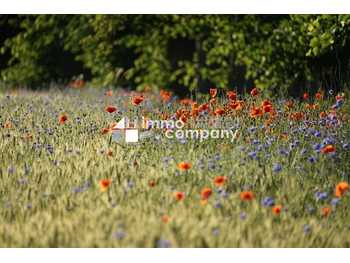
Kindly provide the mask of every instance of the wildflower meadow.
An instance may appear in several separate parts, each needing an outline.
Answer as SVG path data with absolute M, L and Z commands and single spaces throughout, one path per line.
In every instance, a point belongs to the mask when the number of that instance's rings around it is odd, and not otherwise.
M 349 94 L 322 89 L 295 97 L 281 97 L 268 95 L 258 87 L 243 92 L 213 88 L 207 93 L 195 93 L 182 99 L 168 90 L 138 92 L 125 89 L 97 89 L 84 86 L 83 81 L 68 88 L 32 91 L 21 89 L 2 91 L 0 97 L 0 247 L 264 247 L 350 247 L 350 196 L 348 192 L 350 171 L 350 114 Z M 114 129 L 122 117 L 181 121 L 183 131 L 190 130 L 198 131 L 220 129 L 232 131 L 233 136 L 228 138 L 211 136 L 202 140 L 173 131 L 171 139 L 164 135 L 172 128 L 166 127 L 139 130 L 139 141 L 131 143 L 113 139 Z M 149 136 L 141 137 L 147 131 Z

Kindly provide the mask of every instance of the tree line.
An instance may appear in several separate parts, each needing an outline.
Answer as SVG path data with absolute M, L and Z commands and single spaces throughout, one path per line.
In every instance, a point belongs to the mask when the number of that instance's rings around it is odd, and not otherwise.
M 220 88 L 240 90 L 254 86 L 273 92 L 294 94 L 306 90 L 330 89 L 337 90 L 349 87 L 350 81 L 350 15 L 1 15 L 0 20 L 0 81 L 6 85 L 24 86 L 33 88 L 44 87 L 50 83 L 65 84 L 80 77 L 97 87 L 116 86 L 138 88 L 166 88 L 176 90 L 204 90 L 214 86 Z

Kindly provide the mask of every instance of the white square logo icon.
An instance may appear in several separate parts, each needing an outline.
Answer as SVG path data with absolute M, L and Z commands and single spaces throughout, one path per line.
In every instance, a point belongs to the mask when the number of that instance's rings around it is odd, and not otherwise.
M 125 141 L 128 142 L 138 142 L 138 130 L 136 129 L 126 129 L 125 132 Z

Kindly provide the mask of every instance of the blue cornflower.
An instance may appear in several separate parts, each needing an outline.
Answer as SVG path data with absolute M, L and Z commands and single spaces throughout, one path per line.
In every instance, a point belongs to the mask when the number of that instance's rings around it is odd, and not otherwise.
M 72 189 L 72 193 L 76 194 L 80 193 L 84 191 L 84 189 L 80 187 L 75 187 Z
M 324 138 L 322 142 L 323 146 L 330 144 L 335 144 L 335 142 L 334 138 L 329 137 L 325 137 L 327 138 Z
M 238 151 L 242 151 L 241 152 L 245 150 L 245 147 L 242 145 L 238 147 Z
M 168 167 L 170 162 L 172 159 L 171 157 L 164 157 L 163 156 L 162 161 L 164 168 L 167 168 Z
M 328 193 L 326 192 L 322 192 L 318 191 L 315 193 L 315 197 L 317 201 L 321 201 L 320 200 L 322 201 L 327 199 L 328 197 Z
M 130 189 L 134 187 L 134 185 L 133 181 L 129 180 L 127 182 L 127 188 Z
M 325 119 L 321 119 L 320 121 L 319 119 L 319 123 L 318 121 L 319 126 L 325 126 L 326 124 L 326 120 Z
M 222 189 L 219 193 L 220 197 L 225 198 L 225 199 L 228 198 L 229 195 L 227 191 L 223 190 Z
M 263 206 L 267 207 L 271 207 L 275 205 L 275 202 L 273 198 L 271 197 L 266 197 L 261 201 L 263 202 L 261 202 Z
M 214 157 L 215 162 L 216 161 L 219 161 L 221 159 L 221 155 L 218 153 L 216 153 Z
M 214 207 L 217 208 L 222 208 L 222 205 L 220 201 L 216 201 L 214 204 Z
M 303 231 L 305 234 L 309 234 L 311 231 L 311 226 L 307 224 L 306 223 L 303 227 Z
M 258 139 L 254 139 L 252 143 L 255 145 L 260 144 L 260 141 Z
M 311 156 L 308 158 L 309 162 L 313 163 L 317 162 L 317 158 L 313 156 Z
M 266 143 L 263 145 L 264 149 L 269 149 L 271 145 L 272 144 Z
M 332 106 L 333 109 L 339 109 L 343 104 L 343 100 L 337 100 L 335 104 L 333 105 Z
M 249 157 L 253 159 L 257 159 L 257 154 L 254 150 L 253 152 L 249 152 L 248 155 Z
M 273 166 L 273 171 L 276 173 L 280 172 L 282 169 L 282 165 L 278 163 L 275 163 Z
M 241 212 L 240 214 L 240 218 L 241 220 L 245 220 L 247 216 L 248 215 L 244 212 Z
M 334 207 L 336 207 L 340 201 L 340 198 L 333 198 L 331 201 L 331 205 Z
M 47 153 L 53 154 L 54 150 L 52 145 L 48 144 L 46 147 L 46 150 L 49 152 Z
M 218 236 L 220 233 L 220 232 L 219 228 L 215 227 L 214 229 L 213 227 L 212 233 L 214 236 Z
M 119 240 L 121 240 L 125 238 L 126 234 L 124 231 L 120 230 L 119 230 L 114 233 L 114 237 Z
M 319 143 L 313 145 L 313 150 L 314 148 L 315 152 L 319 153 L 323 146 Z
M 84 190 L 85 190 L 91 186 L 92 185 L 90 181 L 86 181 L 83 185 Z
M 289 144 L 289 149 L 292 150 L 296 147 L 295 143 L 293 142 Z
M 321 136 L 321 132 L 317 131 L 315 131 L 314 134 L 315 137 L 320 137 Z
M 28 183 L 28 179 L 26 178 L 20 178 L 19 180 L 18 178 L 18 183 L 22 185 L 24 185 Z
M 279 154 L 287 156 L 289 155 L 289 151 L 283 148 L 280 148 L 279 150 Z
M 253 126 L 248 128 L 249 133 L 254 133 L 255 132 L 257 128 Z
M 15 169 L 12 165 L 8 167 L 8 174 L 13 174 L 15 171 Z
M 47 128 L 46 131 L 47 134 L 51 136 L 52 134 L 53 136 L 54 132 L 51 128 Z
M 262 150 L 263 148 L 263 146 L 262 145 L 258 145 L 256 148 L 257 153 L 258 152 Z
M 211 171 L 216 169 L 216 163 L 214 161 L 210 160 L 208 162 L 208 169 L 211 170 Z
M 168 240 L 164 239 L 160 239 L 159 241 L 158 239 L 157 246 L 159 248 L 170 248 L 171 246 L 171 242 Z
M 317 131 L 313 128 L 309 128 L 308 130 L 307 128 L 307 133 L 309 134 L 313 134 Z

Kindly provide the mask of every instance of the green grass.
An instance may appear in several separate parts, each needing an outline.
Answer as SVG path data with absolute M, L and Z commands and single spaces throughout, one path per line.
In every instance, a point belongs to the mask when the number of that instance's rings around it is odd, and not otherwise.
M 223 119 L 226 125 L 239 120 L 239 136 L 234 142 L 213 139 L 202 142 L 190 140 L 185 144 L 162 137 L 162 131 L 156 131 L 161 137 L 147 139 L 136 144 L 115 143 L 110 141 L 110 134 L 102 135 L 101 129 L 120 119 L 122 115 L 135 116 L 137 112 L 147 111 L 150 118 L 159 119 L 160 113 L 166 111 L 172 114 L 181 106 L 174 102 L 168 110 L 155 95 L 145 94 L 146 100 L 137 108 L 130 104 L 130 98 L 122 92 L 107 98 L 101 90 L 80 90 L 37 92 L 20 91 L 16 94 L 1 95 L 0 162 L 0 247 L 155 247 L 165 245 L 176 247 L 350 247 L 350 195 L 346 193 L 335 208 L 331 204 L 336 183 L 349 180 L 350 164 L 350 151 L 343 148 L 343 144 L 350 142 L 349 116 L 349 105 L 346 99 L 343 106 L 338 112 L 338 116 L 345 116 L 340 127 L 325 127 L 319 124 L 319 112 L 328 109 L 335 102 L 335 98 L 327 98 L 320 102 L 320 110 L 306 112 L 304 102 L 296 101 L 294 111 L 304 111 L 307 120 L 315 122 L 308 125 L 321 133 L 321 137 L 310 135 L 306 138 L 307 131 L 292 133 L 293 129 L 303 126 L 303 122 L 289 120 L 287 111 L 281 101 L 272 100 L 275 108 L 281 110 L 269 133 L 260 128 L 264 120 L 250 118 L 247 110 L 254 99 L 258 105 L 262 99 L 246 98 L 246 108 L 242 113 L 226 115 Z M 337 149 L 334 156 L 314 152 L 313 145 L 331 136 Z M 273 214 L 271 208 L 263 206 L 260 202 L 267 196 L 273 197 L 276 204 L 281 204 L 283 209 L 280 215 Z M 255 138 L 263 145 L 272 138 L 271 146 L 257 152 L 259 159 L 255 161 L 247 155 L 259 145 L 251 143 Z M 210 187 L 214 190 L 206 205 L 201 204 L 200 190 L 204 187 Z M 227 181 L 219 193 L 212 180 L 218 175 L 227 176 Z M 255 193 L 254 201 L 240 201 L 240 191 L 249 190 Z M 100 179 L 112 179 L 112 183 L 107 192 L 100 192 L 99 183 Z M 192 162 L 192 168 L 186 172 L 178 171 L 177 164 L 182 161 Z M 115 105 L 123 114 L 104 112 L 105 105 Z M 285 156 L 279 152 L 281 148 L 289 149 L 289 145 L 298 139 L 299 143 Z M 186 192 L 185 200 L 179 202 L 174 199 L 174 191 Z M 327 192 L 329 196 L 324 200 L 315 200 L 316 191 Z M 62 125 L 58 123 L 58 115 L 67 113 L 68 121 Z M 322 216 L 322 208 L 328 206 L 332 209 L 328 217 Z M 282 164 L 282 171 L 277 173 L 272 170 L 275 163 Z M 314 164 L 307 160 L 311 155 L 318 158 Z M 167 224 L 162 221 L 163 214 L 171 218 Z M 258 130 L 253 133 L 248 130 L 255 125 Z M 11 123 L 11 128 L 3 128 L 7 121 Z M 287 139 L 280 138 L 282 133 L 288 133 Z M 149 186 L 150 181 L 156 181 L 154 188 Z M 170 161 L 166 165 L 163 157 L 169 157 Z M 113 151 L 113 156 L 106 156 L 109 150 Z M 226 99 L 220 98 L 219 103 L 225 103 Z M 33 138 L 22 138 L 27 133 Z

